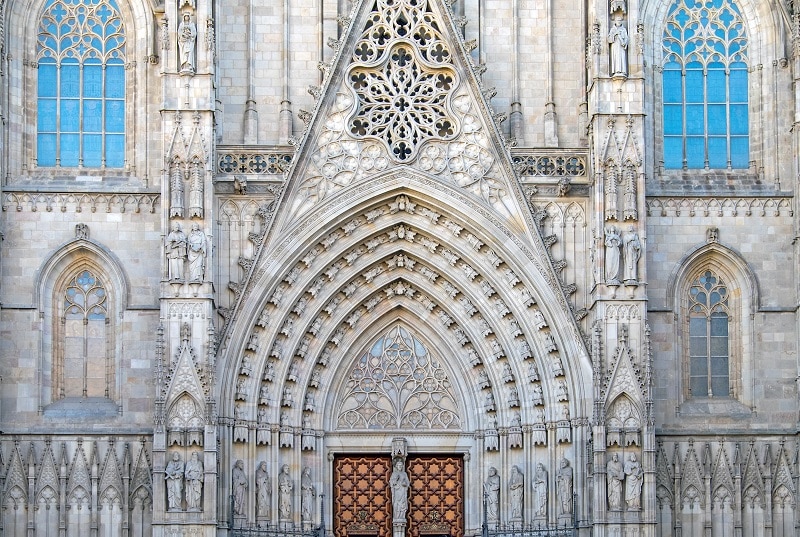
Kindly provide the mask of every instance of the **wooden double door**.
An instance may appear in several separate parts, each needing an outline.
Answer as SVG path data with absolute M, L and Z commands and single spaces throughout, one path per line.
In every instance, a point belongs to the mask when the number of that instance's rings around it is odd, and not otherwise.
M 390 456 L 341 455 L 334 459 L 333 485 L 334 533 L 336 537 L 392 537 L 392 506 L 389 482 L 392 469 Z M 462 456 L 422 455 L 409 455 L 406 462 L 406 469 L 411 483 L 408 492 L 407 537 L 435 537 L 442 536 L 457 537 L 464 534 L 464 462 Z

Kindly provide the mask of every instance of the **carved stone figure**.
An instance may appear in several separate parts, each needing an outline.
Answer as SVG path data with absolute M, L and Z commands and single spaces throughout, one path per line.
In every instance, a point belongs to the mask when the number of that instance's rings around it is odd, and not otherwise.
M 629 509 L 641 509 L 641 493 L 643 478 L 643 471 L 641 465 L 638 460 L 636 454 L 631 453 L 624 465 L 625 479 L 625 500 Z
M 523 439 L 521 421 L 521 417 L 519 412 L 515 412 L 512 417 L 508 433 L 508 443 L 510 448 L 519 448 L 523 447 Z
M 205 233 L 200 228 L 199 223 L 194 223 L 187 240 L 188 246 L 189 282 L 200 282 L 204 281 L 206 256 L 207 252 L 206 247 L 207 242 Z
M 282 447 L 293 448 L 293 441 L 294 437 L 293 430 L 289 423 L 289 417 L 286 412 L 282 412 L 280 416 L 280 426 L 279 445 Z
M 407 473 L 405 469 L 404 462 L 401 458 L 397 458 L 395 461 L 389 484 L 392 492 L 392 500 L 393 522 L 405 522 L 408 509 L 408 489 L 410 485 L 410 481 Z
M 235 462 L 232 472 L 231 484 L 234 501 L 233 507 L 234 509 L 234 515 L 243 516 L 245 515 L 247 492 L 247 478 L 244 471 L 244 462 L 240 459 Z
M 606 228 L 605 233 L 605 243 L 606 249 L 605 260 L 606 282 L 609 285 L 619 285 L 620 282 L 619 277 L 620 266 L 621 248 L 622 241 L 616 227 L 612 225 Z
M 621 18 L 615 17 L 607 39 L 610 44 L 611 77 L 626 77 L 628 74 L 627 50 L 629 39 L 627 30 Z
M 270 516 L 271 493 L 270 478 L 266 462 L 262 461 L 257 468 L 255 476 L 256 486 L 256 516 L 260 518 L 269 520 Z
M 623 235 L 624 253 L 624 284 L 634 284 L 638 282 L 638 262 L 641 255 L 642 246 L 638 235 L 633 226 L 629 226 L 628 231 Z
M 621 510 L 622 492 L 622 482 L 625 476 L 623 466 L 618 459 L 616 452 L 608 462 L 606 470 L 607 474 L 607 483 L 608 505 L 610 510 Z
M 189 216 L 203 218 L 204 192 L 204 176 L 202 162 L 196 156 L 191 163 L 190 176 L 189 205 Z
M 279 477 L 279 482 L 278 486 L 279 490 L 279 518 L 284 521 L 292 519 L 292 495 L 294 487 L 290 474 L 290 470 L 288 465 L 283 465 Z
M 302 432 L 301 443 L 301 451 L 309 450 L 313 451 L 316 447 L 315 442 L 316 438 L 315 433 L 312 428 L 311 419 L 309 415 L 305 414 L 303 418 Z
M 178 157 L 171 162 L 170 171 L 170 217 L 184 217 L 184 186 L 185 170 L 181 161 Z M 180 121 L 180 115 L 177 120 Z
M 302 472 L 301 479 L 301 514 L 303 522 L 310 522 L 313 520 L 314 510 L 314 498 L 316 494 L 315 488 L 312 481 L 309 467 L 305 467 Z
M 165 246 L 166 254 L 168 261 L 168 279 L 171 281 L 184 281 L 184 262 L 187 256 L 187 237 L 183 231 L 180 223 L 176 221 L 172 225 L 172 229 L 167 237 Z
M 499 518 L 500 486 L 500 479 L 496 467 L 490 467 L 487 479 L 484 485 L 484 491 L 486 503 L 486 518 L 491 522 L 497 522 Z
M 534 478 L 534 491 L 535 495 L 534 502 L 534 513 L 536 518 L 546 518 L 547 514 L 547 499 L 548 477 L 547 471 L 542 463 L 537 463 Z
M 194 73 L 195 69 L 195 46 L 197 35 L 197 29 L 189 13 L 184 13 L 182 21 L 178 29 L 179 71 L 186 73 Z
M 573 511 L 573 470 L 567 458 L 562 458 L 557 476 L 557 489 L 560 507 L 560 515 L 571 515 Z
M 200 460 L 198 452 L 193 452 L 189 460 L 185 466 L 185 481 L 187 510 L 192 511 L 202 510 L 201 501 L 204 476 L 204 470 L 202 461 Z
M 491 416 L 488 420 L 488 427 L 486 432 L 484 440 L 485 448 L 488 451 L 499 450 L 499 435 L 497 429 L 497 421 L 495 417 Z
M 524 483 L 524 477 L 517 464 L 512 467 L 509 483 L 509 493 L 511 508 L 511 520 L 521 520 L 523 511 Z
M 184 464 L 178 451 L 172 453 L 172 459 L 167 465 L 165 472 L 165 477 L 167 490 L 168 510 L 172 511 L 181 510 L 181 504 L 183 487 L 184 473 Z

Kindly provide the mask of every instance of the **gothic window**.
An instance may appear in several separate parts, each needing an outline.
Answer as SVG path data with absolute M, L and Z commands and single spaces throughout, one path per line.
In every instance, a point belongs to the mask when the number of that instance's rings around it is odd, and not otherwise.
M 689 385 L 690 395 L 694 397 L 728 397 L 731 391 L 730 375 L 729 326 L 730 322 L 729 293 L 726 283 L 712 270 L 707 270 L 692 283 L 689 292 Z
M 38 25 L 36 52 L 38 67 L 37 98 L 37 164 L 42 167 L 98 167 L 121 168 L 125 160 L 125 28 L 115 0 L 47 0 Z
M 61 319 L 63 342 L 61 349 L 61 359 L 57 363 L 54 400 L 69 397 L 109 397 L 112 374 L 108 350 L 108 297 L 104 286 L 100 279 L 90 270 L 81 270 L 67 284 L 61 297 L 62 312 Z
M 663 38 L 663 122 L 664 164 L 666 168 L 713 169 L 747 168 L 749 164 L 749 143 L 747 39 L 744 21 L 735 0 L 674 0 L 669 10 Z

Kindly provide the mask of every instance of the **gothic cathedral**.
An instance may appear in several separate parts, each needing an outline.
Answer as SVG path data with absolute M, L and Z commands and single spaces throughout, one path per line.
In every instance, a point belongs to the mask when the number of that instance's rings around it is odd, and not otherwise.
M 800 216 L 794 200 L 800 184 L 800 4 L 787 0 L 0 0 L 0 535 L 13 537 L 800 537 Z

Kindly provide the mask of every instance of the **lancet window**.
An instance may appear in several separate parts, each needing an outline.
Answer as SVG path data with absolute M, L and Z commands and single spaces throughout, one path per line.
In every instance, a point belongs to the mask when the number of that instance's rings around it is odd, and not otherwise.
M 735 0 L 674 0 L 669 10 L 663 37 L 663 165 L 669 169 L 740 169 L 749 167 L 748 60 L 748 42 L 744 21 Z
M 689 357 L 690 363 L 689 386 L 691 397 L 726 397 L 730 396 L 729 313 L 729 294 L 727 286 L 719 276 L 711 270 L 707 270 L 693 282 L 689 291 Z
M 47 0 L 39 22 L 36 51 L 38 69 L 37 92 L 37 164 L 41 167 L 100 167 L 119 168 L 125 165 L 125 56 L 126 38 L 124 24 L 115 0 Z

